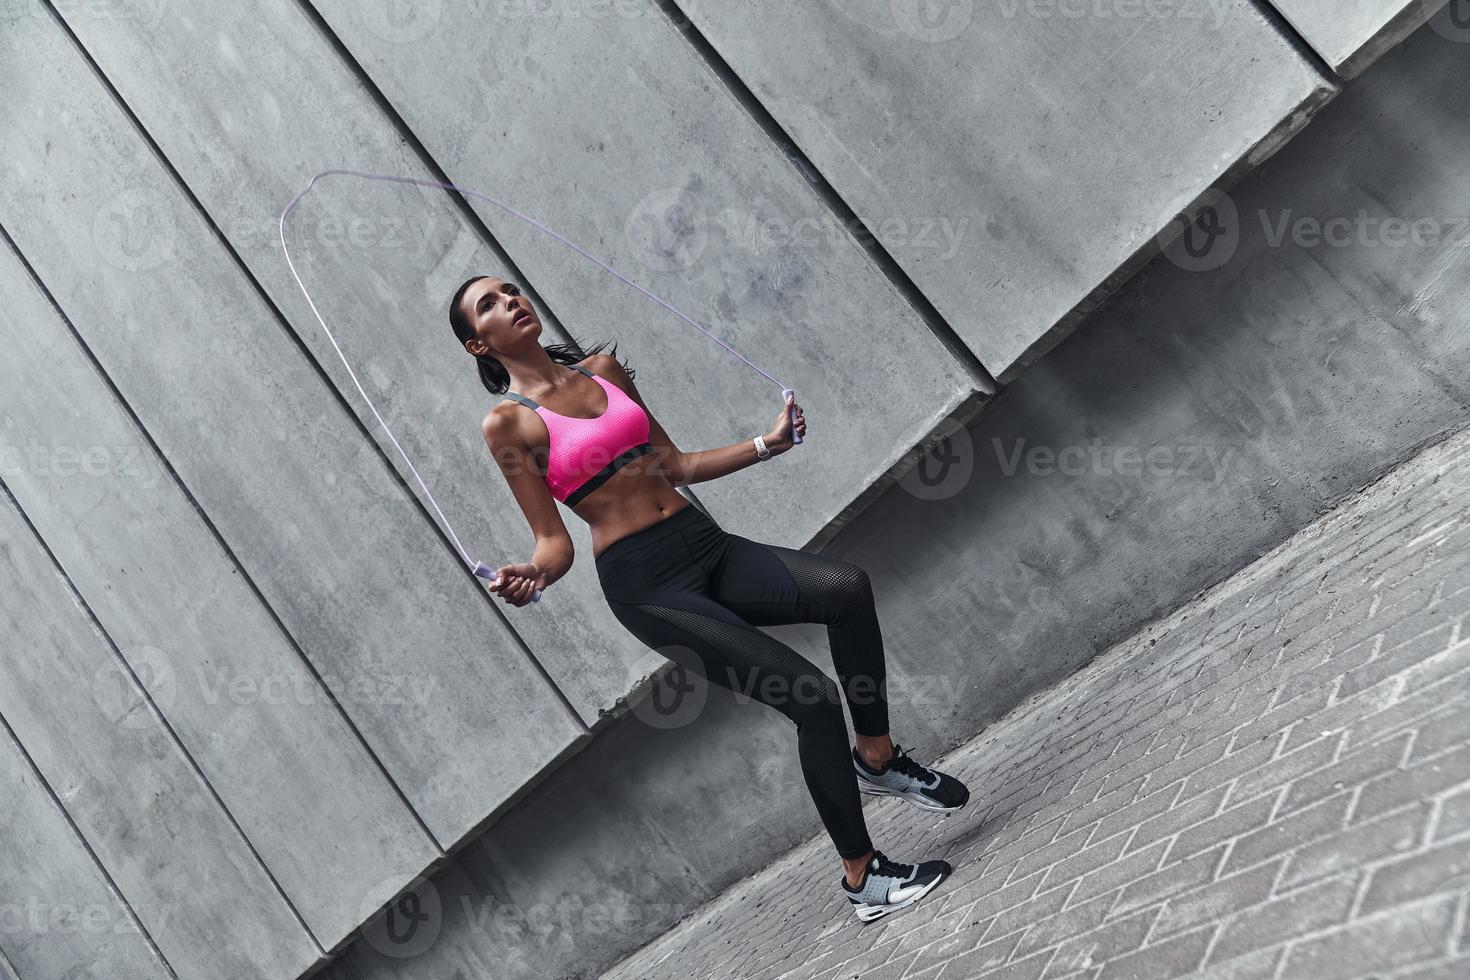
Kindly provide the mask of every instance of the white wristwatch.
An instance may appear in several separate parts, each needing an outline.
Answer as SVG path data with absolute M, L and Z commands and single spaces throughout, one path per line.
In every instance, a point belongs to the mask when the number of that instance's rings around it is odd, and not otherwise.
M 754 439 L 758 459 L 763 460 L 771 457 L 772 453 L 766 446 L 763 437 L 757 435 Z

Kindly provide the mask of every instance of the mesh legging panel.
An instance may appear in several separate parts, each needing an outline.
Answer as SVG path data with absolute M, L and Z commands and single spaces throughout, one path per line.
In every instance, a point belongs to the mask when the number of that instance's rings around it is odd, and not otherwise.
M 631 604 L 609 601 L 616 618 L 652 648 L 716 684 L 774 707 L 797 725 L 798 753 L 804 780 L 821 819 L 842 858 L 858 858 L 873 850 L 863 815 L 838 688 L 816 665 L 783 643 L 699 596 L 686 596 L 680 604 L 706 607 L 706 612 L 647 603 Z M 698 662 L 691 661 L 686 651 L 694 651 Z
M 854 730 L 865 737 L 889 734 L 884 646 L 870 579 L 863 568 L 845 560 L 755 541 L 732 533 L 723 564 L 710 583 L 709 596 L 756 625 L 826 623 L 834 665 L 852 716 Z

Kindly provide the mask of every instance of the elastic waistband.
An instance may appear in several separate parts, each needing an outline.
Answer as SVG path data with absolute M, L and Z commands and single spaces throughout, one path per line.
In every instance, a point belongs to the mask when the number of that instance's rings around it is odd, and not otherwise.
M 596 559 L 598 563 L 609 560 L 624 551 L 677 534 L 681 530 L 702 524 L 708 525 L 715 523 L 691 503 L 679 511 L 653 524 L 620 538 L 607 547 Z

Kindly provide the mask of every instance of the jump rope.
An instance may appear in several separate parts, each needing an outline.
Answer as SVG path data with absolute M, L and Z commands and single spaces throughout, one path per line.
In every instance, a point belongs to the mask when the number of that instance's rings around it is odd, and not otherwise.
M 470 556 L 424 480 L 365 390 L 298 273 L 290 255 L 285 232 L 286 218 L 323 176 L 344 175 L 379 181 L 417 185 L 453 191 L 490 202 L 553 237 L 698 329 L 768 380 L 782 388 L 782 404 L 795 393 L 710 331 L 668 303 L 602 262 L 571 241 L 535 219 L 480 191 L 444 182 L 346 169 L 329 169 L 316 174 L 304 188 L 293 197 L 280 215 L 279 232 L 283 252 L 292 275 L 321 327 L 344 366 L 361 396 L 403 460 L 449 535 L 462 560 L 475 576 L 493 584 L 498 578 L 494 569 Z M 792 444 L 800 444 L 804 440 L 796 430 L 795 407 L 790 410 Z M 532 601 L 539 602 L 542 594 L 539 589 L 533 589 Z

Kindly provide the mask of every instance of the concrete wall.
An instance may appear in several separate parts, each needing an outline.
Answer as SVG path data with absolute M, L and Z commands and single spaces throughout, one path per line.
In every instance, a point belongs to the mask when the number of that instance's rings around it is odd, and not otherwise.
M 621 702 L 663 660 L 620 630 L 599 597 L 585 525 L 564 511 L 583 560 L 543 605 L 510 611 L 484 595 L 414 491 L 289 278 L 274 238 L 277 212 L 316 170 L 339 166 L 463 182 L 525 209 L 698 319 L 796 389 L 819 433 L 781 464 L 698 486 L 697 498 L 731 530 L 782 543 L 829 541 L 877 571 L 895 675 L 950 678 L 899 735 L 939 749 L 1089 656 L 1075 611 L 1105 603 L 1110 637 L 1231 563 L 1252 515 L 1237 511 L 1215 555 L 1148 523 L 1130 530 L 1129 548 L 1178 540 L 1188 568 L 1150 568 L 1081 520 L 1123 489 L 1076 491 L 1023 479 L 987 482 L 984 456 L 972 452 L 958 486 L 921 455 L 953 451 L 952 421 L 973 419 L 997 375 L 1012 379 L 1149 255 L 1177 212 L 1278 149 L 1337 89 L 1255 4 L 1221 0 L 1210 24 L 990 15 L 940 28 L 887 3 L 724 6 L 585 0 L 549 5 L 437 0 L 398 5 L 268 0 L 248 7 L 33 2 L 0 9 L 0 290 L 0 566 L 5 652 L 0 659 L 0 758 L 17 788 L 0 809 L 14 837 L 56 852 L 43 866 L 18 852 L 0 864 L 18 899 L 55 910 L 82 903 L 121 927 L 105 935 L 21 927 L 0 929 L 0 967 L 24 980 L 57 975 L 300 976 L 352 943 L 337 971 L 422 977 L 431 962 L 486 976 L 582 971 L 659 928 L 730 878 L 815 829 L 786 724 L 716 695 L 677 732 Z M 293 216 L 293 256 L 373 393 L 474 550 L 493 563 L 523 554 L 529 539 L 476 429 L 488 401 L 446 327 L 446 298 L 472 272 L 505 273 L 527 284 L 550 325 L 546 341 L 617 339 L 651 406 L 684 449 L 729 444 L 771 424 L 778 390 L 667 312 L 483 200 L 334 178 Z M 1154 362 L 1132 404 L 1059 352 L 995 401 L 986 426 L 1052 440 L 1111 416 L 1121 438 L 1189 411 L 1198 392 L 1167 385 L 1205 362 Z M 610 884 L 571 931 L 538 918 L 537 896 L 589 895 L 588 880 Z M 1123 302 L 1089 323 L 1089 363 L 1136 370 L 1111 330 Z M 831 74 L 809 77 L 750 42 L 757 28 L 826 59 Z M 821 630 L 776 631 L 821 662 Z M 1095 567 L 1142 580 L 1090 590 Z M 1257 536 L 1285 533 L 1310 508 L 1299 505 Z M 977 668 L 972 645 L 1000 637 L 999 656 Z M 588 920 L 615 906 L 632 917 L 611 931 Z M 1386 282 L 1415 283 L 1422 266 L 1408 259 Z M 1251 432 L 1274 433 L 1287 421 L 1264 416 Z M 1425 401 L 1426 432 L 1446 410 Z M 1178 491 L 1177 514 L 1205 503 Z
M 1277 156 L 1219 200 L 1225 233 L 1205 248 L 1159 255 L 1108 304 L 1004 392 L 984 416 L 954 436 L 835 540 L 828 552 L 858 562 L 873 575 L 890 666 L 895 737 L 931 759 L 969 737 L 1032 692 L 1058 681 L 1110 645 L 1244 565 L 1422 446 L 1470 423 L 1470 234 L 1463 201 L 1470 199 L 1470 122 L 1460 110 L 1470 96 L 1470 47 L 1426 29 L 1357 81 Z M 497 977 L 590 977 L 780 851 L 823 832 L 802 784 L 788 722 L 715 688 L 703 704 L 671 689 L 605 733 L 464 852 L 432 884 L 441 913 L 403 945 L 359 943 L 324 973 L 333 980 L 471 975 L 493 960 Z M 828 665 L 820 627 L 784 627 L 771 630 Z M 1420 223 L 1418 242 L 1395 222 Z
M 1446 5 L 1447 0 L 1272 0 L 1276 8 L 1332 68 L 1344 78 L 1356 77 L 1386 51 L 1428 20 Z M 1450 0 L 1447 15 L 1439 23 L 1452 25 L 1457 32 L 1470 30 L 1470 11 L 1461 0 Z

